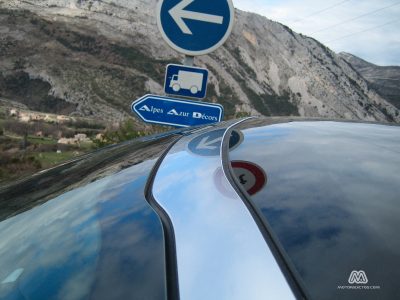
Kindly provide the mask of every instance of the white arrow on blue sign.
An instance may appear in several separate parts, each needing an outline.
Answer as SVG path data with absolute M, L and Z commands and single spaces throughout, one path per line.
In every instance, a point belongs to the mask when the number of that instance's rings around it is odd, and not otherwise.
M 216 123 L 222 121 L 223 115 L 223 107 L 218 104 L 199 102 L 187 100 L 176 99 L 152 95 L 147 95 L 133 102 L 131 108 L 144 122 L 148 123 L 178 127 L 186 127 Z
M 224 43 L 231 33 L 234 21 L 234 8 L 231 0 L 159 0 L 157 11 L 158 27 L 163 37 L 170 46 L 177 51 L 190 56 L 203 55 L 214 51 Z
M 166 71 L 165 84 L 164 89 L 166 94 L 177 96 L 189 97 L 193 98 L 202 99 L 206 96 L 208 76 L 208 70 L 200 68 L 191 67 L 179 65 L 169 64 Z

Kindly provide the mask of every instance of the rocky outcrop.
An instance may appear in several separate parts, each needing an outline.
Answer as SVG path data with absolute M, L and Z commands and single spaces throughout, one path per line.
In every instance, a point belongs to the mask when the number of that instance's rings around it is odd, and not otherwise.
M 162 39 L 156 25 L 155 10 L 156 0 L 36 0 L 31 2 L 14 0 L 0 1 L 0 77 L 14 76 L 16 71 L 27 73 L 31 79 L 38 79 L 51 85 L 49 95 L 77 106 L 72 115 L 97 116 L 104 119 L 119 120 L 130 115 L 130 102 L 146 93 L 161 93 L 166 63 L 183 61 L 183 57 L 168 47 Z M 206 101 L 218 102 L 224 105 L 228 117 L 247 115 L 292 115 L 377 121 L 400 121 L 399 110 L 378 94 L 351 64 L 314 39 L 293 32 L 290 28 L 261 16 L 237 10 L 233 33 L 224 46 L 211 54 L 196 58 L 195 64 L 209 69 L 211 74 Z
M 344 59 L 361 75 L 366 79 L 372 89 L 373 89 L 379 94 L 399 109 L 400 109 L 400 66 L 378 66 L 374 64 L 368 62 L 358 57 L 351 54 L 342 52 L 338 55 Z

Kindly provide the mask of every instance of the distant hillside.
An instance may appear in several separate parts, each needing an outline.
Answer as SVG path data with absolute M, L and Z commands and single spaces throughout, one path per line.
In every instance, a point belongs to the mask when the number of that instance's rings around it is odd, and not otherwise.
M 370 84 L 371 88 L 375 89 L 379 94 L 399 109 L 400 109 L 400 66 L 378 66 L 368 62 L 351 54 L 342 52 L 340 56 L 352 65 Z
M 91 116 L 104 120 L 117 121 L 132 116 L 130 109 L 131 102 L 146 93 L 162 94 L 165 67 L 170 62 L 180 63 L 184 58 L 168 47 L 161 37 L 156 25 L 155 10 L 156 0 L 38 0 L 32 1 L 0 0 L 0 97 L 20 102 L 32 109 L 82 116 Z M 236 21 L 232 35 L 223 47 L 209 55 L 196 58 L 196 65 L 208 68 L 211 74 L 206 101 L 222 103 L 228 118 L 245 115 L 293 115 L 361 120 L 400 122 L 399 110 L 370 88 L 370 84 L 348 63 L 316 40 L 296 33 L 287 27 L 258 15 L 237 10 Z

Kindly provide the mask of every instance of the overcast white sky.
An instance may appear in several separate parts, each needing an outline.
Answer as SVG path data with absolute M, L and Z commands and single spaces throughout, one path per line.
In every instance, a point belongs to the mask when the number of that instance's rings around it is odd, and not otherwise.
M 279 0 L 233 0 L 235 7 L 247 11 L 255 12 L 263 15 L 272 20 L 285 24 L 297 32 L 313 37 L 329 47 L 337 53 L 343 51 L 351 53 L 373 63 L 380 65 L 400 65 L 400 0 Z

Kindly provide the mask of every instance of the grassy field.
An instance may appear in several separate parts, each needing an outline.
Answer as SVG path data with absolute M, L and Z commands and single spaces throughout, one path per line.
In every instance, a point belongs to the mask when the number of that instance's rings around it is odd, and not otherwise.
M 35 154 L 35 159 L 41 163 L 42 168 L 49 168 L 76 157 L 78 155 L 75 155 L 73 151 L 69 151 L 67 152 L 58 153 L 54 152 L 44 152 Z
M 57 149 L 61 146 L 57 146 L 57 139 L 49 137 L 38 137 L 30 135 L 27 137 L 28 145 L 25 151 L 20 149 L 23 137 L 7 132 L 8 133 L 0 137 L 0 185 L 10 182 L 14 180 L 37 172 L 44 169 L 50 168 L 91 150 L 94 144 L 87 143 L 83 143 L 79 145 L 69 146 L 62 152 L 57 152 Z
M 56 145 L 58 141 L 52 138 L 40 137 L 32 136 L 28 136 L 27 141 L 32 144 L 43 145 Z
M 35 173 L 41 170 L 46 169 L 53 167 L 80 155 L 83 152 L 69 151 L 60 153 L 54 152 L 28 153 L 24 156 L 15 156 L 10 158 L 6 164 L 0 164 L 0 185 L 7 182 L 11 182 L 16 179 Z
M 0 113 L 0 186 L 45 169 L 53 167 L 71 159 L 107 145 L 121 142 L 151 133 L 158 133 L 166 129 L 155 128 L 150 132 L 138 131 L 133 121 L 129 120 L 123 122 L 117 127 L 107 128 L 105 125 L 95 121 L 80 120 L 68 123 L 55 125 L 44 121 L 38 122 L 38 121 L 26 123 L 19 121 L 15 118 L 1 116 L 1 110 Z M 71 138 L 77 134 L 85 134 L 90 138 L 83 141 L 74 140 L 70 140 L 71 144 L 58 144 L 59 137 Z M 103 139 L 99 140 L 94 139 L 99 132 L 103 135 Z M 39 132 L 43 133 L 44 137 L 34 135 Z

